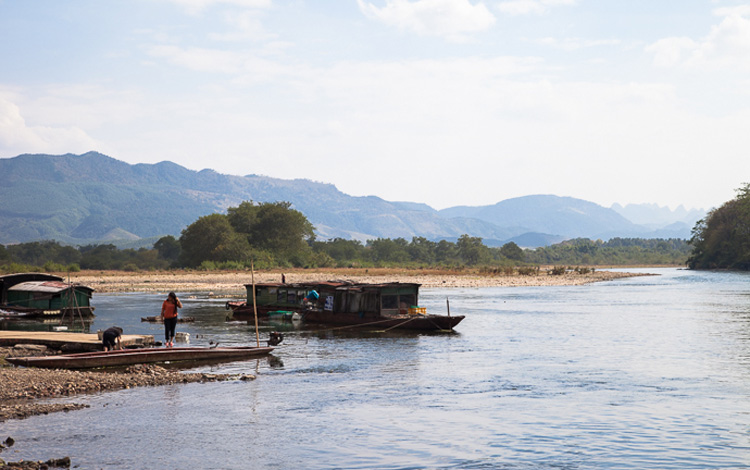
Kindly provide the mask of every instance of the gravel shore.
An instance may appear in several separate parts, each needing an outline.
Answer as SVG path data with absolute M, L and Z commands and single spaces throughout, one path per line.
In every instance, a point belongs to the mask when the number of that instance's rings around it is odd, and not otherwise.
M 56 411 L 72 411 L 86 406 L 75 402 L 56 403 L 40 403 L 41 399 L 65 397 L 71 397 L 77 394 L 98 392 L 110 390 L 127 389 L 139 386 L 151 386 L 171 384 L 232 380 L 252 380 L 254 376 L 246 375 L 241 376 L 194 373 L 184 373 L 168 370 L 156 365 L 140 365 L 132 366 L 123 371 L 97 372 L 10 367 L 2 358 L 14 355 L 14 348 L 0 348 L 0 422 L 10 419 L 21 419 L 32 415 L 45 414 Z
M 601 270 L 585 273 L 569 271 L 561 275 L 552 275 L 551 271 L 542 269 L 538 274 L 527 275 L 462 271 L 375 269 L 333 269 L 309 271 L 296 269 L 283 272 L 288 283 L 342 279 L 365 283 L 395 282 L 418 283 L 425 287 L 466 287 L 578 285 L 640 275 L 629 273 Z M 155 272 L 134 272 L 88 271 L 70 274 L 70 281 L 90 286 L 98 293 L 131 292 L 206 292 L 244 296 L 246 292 L 245 286 L 253 281 L 257 283 L 280 282 L 282 271 L 257 272 L 252 276 L 249 270 L 229 272 L 181 271 Z

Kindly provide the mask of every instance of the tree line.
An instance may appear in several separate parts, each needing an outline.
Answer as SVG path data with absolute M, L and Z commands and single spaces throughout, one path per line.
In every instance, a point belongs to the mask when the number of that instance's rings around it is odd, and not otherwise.
M 694 248 L 686 263 L 692 269 L 727 269 L 750 270 L 750 184 L 746 183 L 737 190 L 737 197 L 710 211 L 705 218 L 699 221 L 693 229 L 690 243 Z
M 151 248 L 119 249 L 112 245 L 65 246 L 53 241 L 32 242 L 0 247 L 0 266 L 6 271 L 46 270 L 51 271 L 74 271 L 79 269 L 136 271 L 178 268 L 219 269 L 244 269 L 252 264 L 261 269 L 284 267 L 319 268 L 326 267 L 365 267 L 452 268 L 475 267 L 497 269 L 520 266 L 557 265 L 621 265 L 646 264 L 683 265 L 690 252 L 690 245 L 683 239 L 632 239 L 616 238 L 608 241 L 577 239 L 546 247 L 526 251 L 512 241 L 498 248 L 485 245 L 482 238 L 464 234 L 454 242 L 446 240 L 434 241 L 423 237 L 403 238 L 377 238 L 364 242 L 340 238 L 322 241 L 316 240 L 313 225 L 287 202 L 255 203 L 247 201 L 228 209 L 226 214 L 216 213 L 201 217 L 184 229 L 179 238 L 170 235 L 160 238 Z

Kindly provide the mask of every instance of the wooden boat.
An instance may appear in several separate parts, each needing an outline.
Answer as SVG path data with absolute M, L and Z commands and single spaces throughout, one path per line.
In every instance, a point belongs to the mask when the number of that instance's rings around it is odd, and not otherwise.
M 42 273 L 17 273 L 0 276 L 0 308 L 8 312 L 17 312 L 16 317 L 35 318 L 94 318 L 94 307 L 90 305 L 93 289 L 86 286 L 64 282 L 63 277 Z
M 273 347 L 217 347 L 213 348 L 191 347 L 177 347 L 175 348 L 161 348 L 131 349 L 70 354 L 51 356 L 21 357 L 7 357 L 6 361 L 16 365 L 31 367 L 68 369 L 81 369 L 124 366 L 147 363 L 210 360 L 223 361 L 232 361 L 268 355 L 273 351 Z
M 428 314 L 425 308 L 418 307 L 418 292 L 420 284 L 406 283 L 359 284 L 347 281 L 326 281 L 311 283 L 267 283 L 255 285 L 256 306 L 259 318 L 266 319 L 275 312 L 282 311 L 300 313 L 303 322 L 342 327 L 369 327 L 374 329 L 451 330 L 465 318 L 458 316 Z M 233 310 L 229 319 L 240 320 L 249 320 L 253 318 L 253 302 L 227 302 L 226 308 Z M 253 297 L 253 285 L 247 283 L 248 299 Z

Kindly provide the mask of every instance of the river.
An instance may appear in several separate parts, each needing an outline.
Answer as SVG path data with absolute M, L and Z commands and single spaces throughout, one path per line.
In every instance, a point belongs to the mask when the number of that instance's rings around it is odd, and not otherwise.
M 750 274 L 710 273 L 673 269 L 643 269 L 656 275 L 575 287 L 421 289 L 420 305 L 434 312 L 444 312 L 449 297 L 451 313 L 467 315 L 454 334 L 404 334 L 369 332 L 315 331 L 285 327 L 285 339 L 270 358 L 202 367 L 196 370 L 220 373 L 251 373 L 257 380 L 140 388 L 75 397 L 73 401 L 91 405 L 87 409 L 0 423 L 0 434 L 13 436 L 17 444 L 0 455 L 7 460 L 70 457 L 78 468 L 133 469 L 147 468 L 186 469 L 705 469 L 750 468 Z M 224 299 L 181 293 L 185 306 L 181 314 L 195 317 L 197 322 L 177 326 L 191 335 L 191 344 L 255 344 L 255 331 L 243 323 L 225 323 Z M 161 326 L 141 323 L 139 317 L 158 314 L 162 296 L 140 294 L 94 296 L 97 317 L 92 330 L 119 324 L 129 333 L 161 335 Z

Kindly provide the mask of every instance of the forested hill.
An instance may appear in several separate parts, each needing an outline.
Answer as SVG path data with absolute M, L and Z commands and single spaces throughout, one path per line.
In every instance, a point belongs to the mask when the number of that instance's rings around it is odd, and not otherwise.
M 50 239 L 72 244 L 157 237 L 169 234 L 178 236 L 183 229 L 202 215 L 225 210 L 246 200 L 258 202 L 288 201 L 308 218 L 321 238 L 339 237 L 360 239 L 425 237 L 432 240 L 443 239 L 454 240 L 464 234 L 482 238 L 490 245 L 516 240 L 523 246 L 538 246 L 574 237 L 689 237 L 689 230 L 659 233 L 631 223 L 612 210 L 578 199 L 549 196 L 528 196 L 519 209 L 526 215 L 513 215 L 513 204 L 499 203 L 503 210 L 488 208 L 457 208 L 438 212 L 424 204 L 405 202 L 389 202 L 377 197 L 355 197 L 344 194 L 332 185 L 303 180 L 286 180 L 255 175 L 237 176 L 220 174 L 212 170 L 192 171 L 171 162 L 132 165 L 95 152 L 80 155 L 26 155 L 0 160 L 0 202 L 0 244 Z

